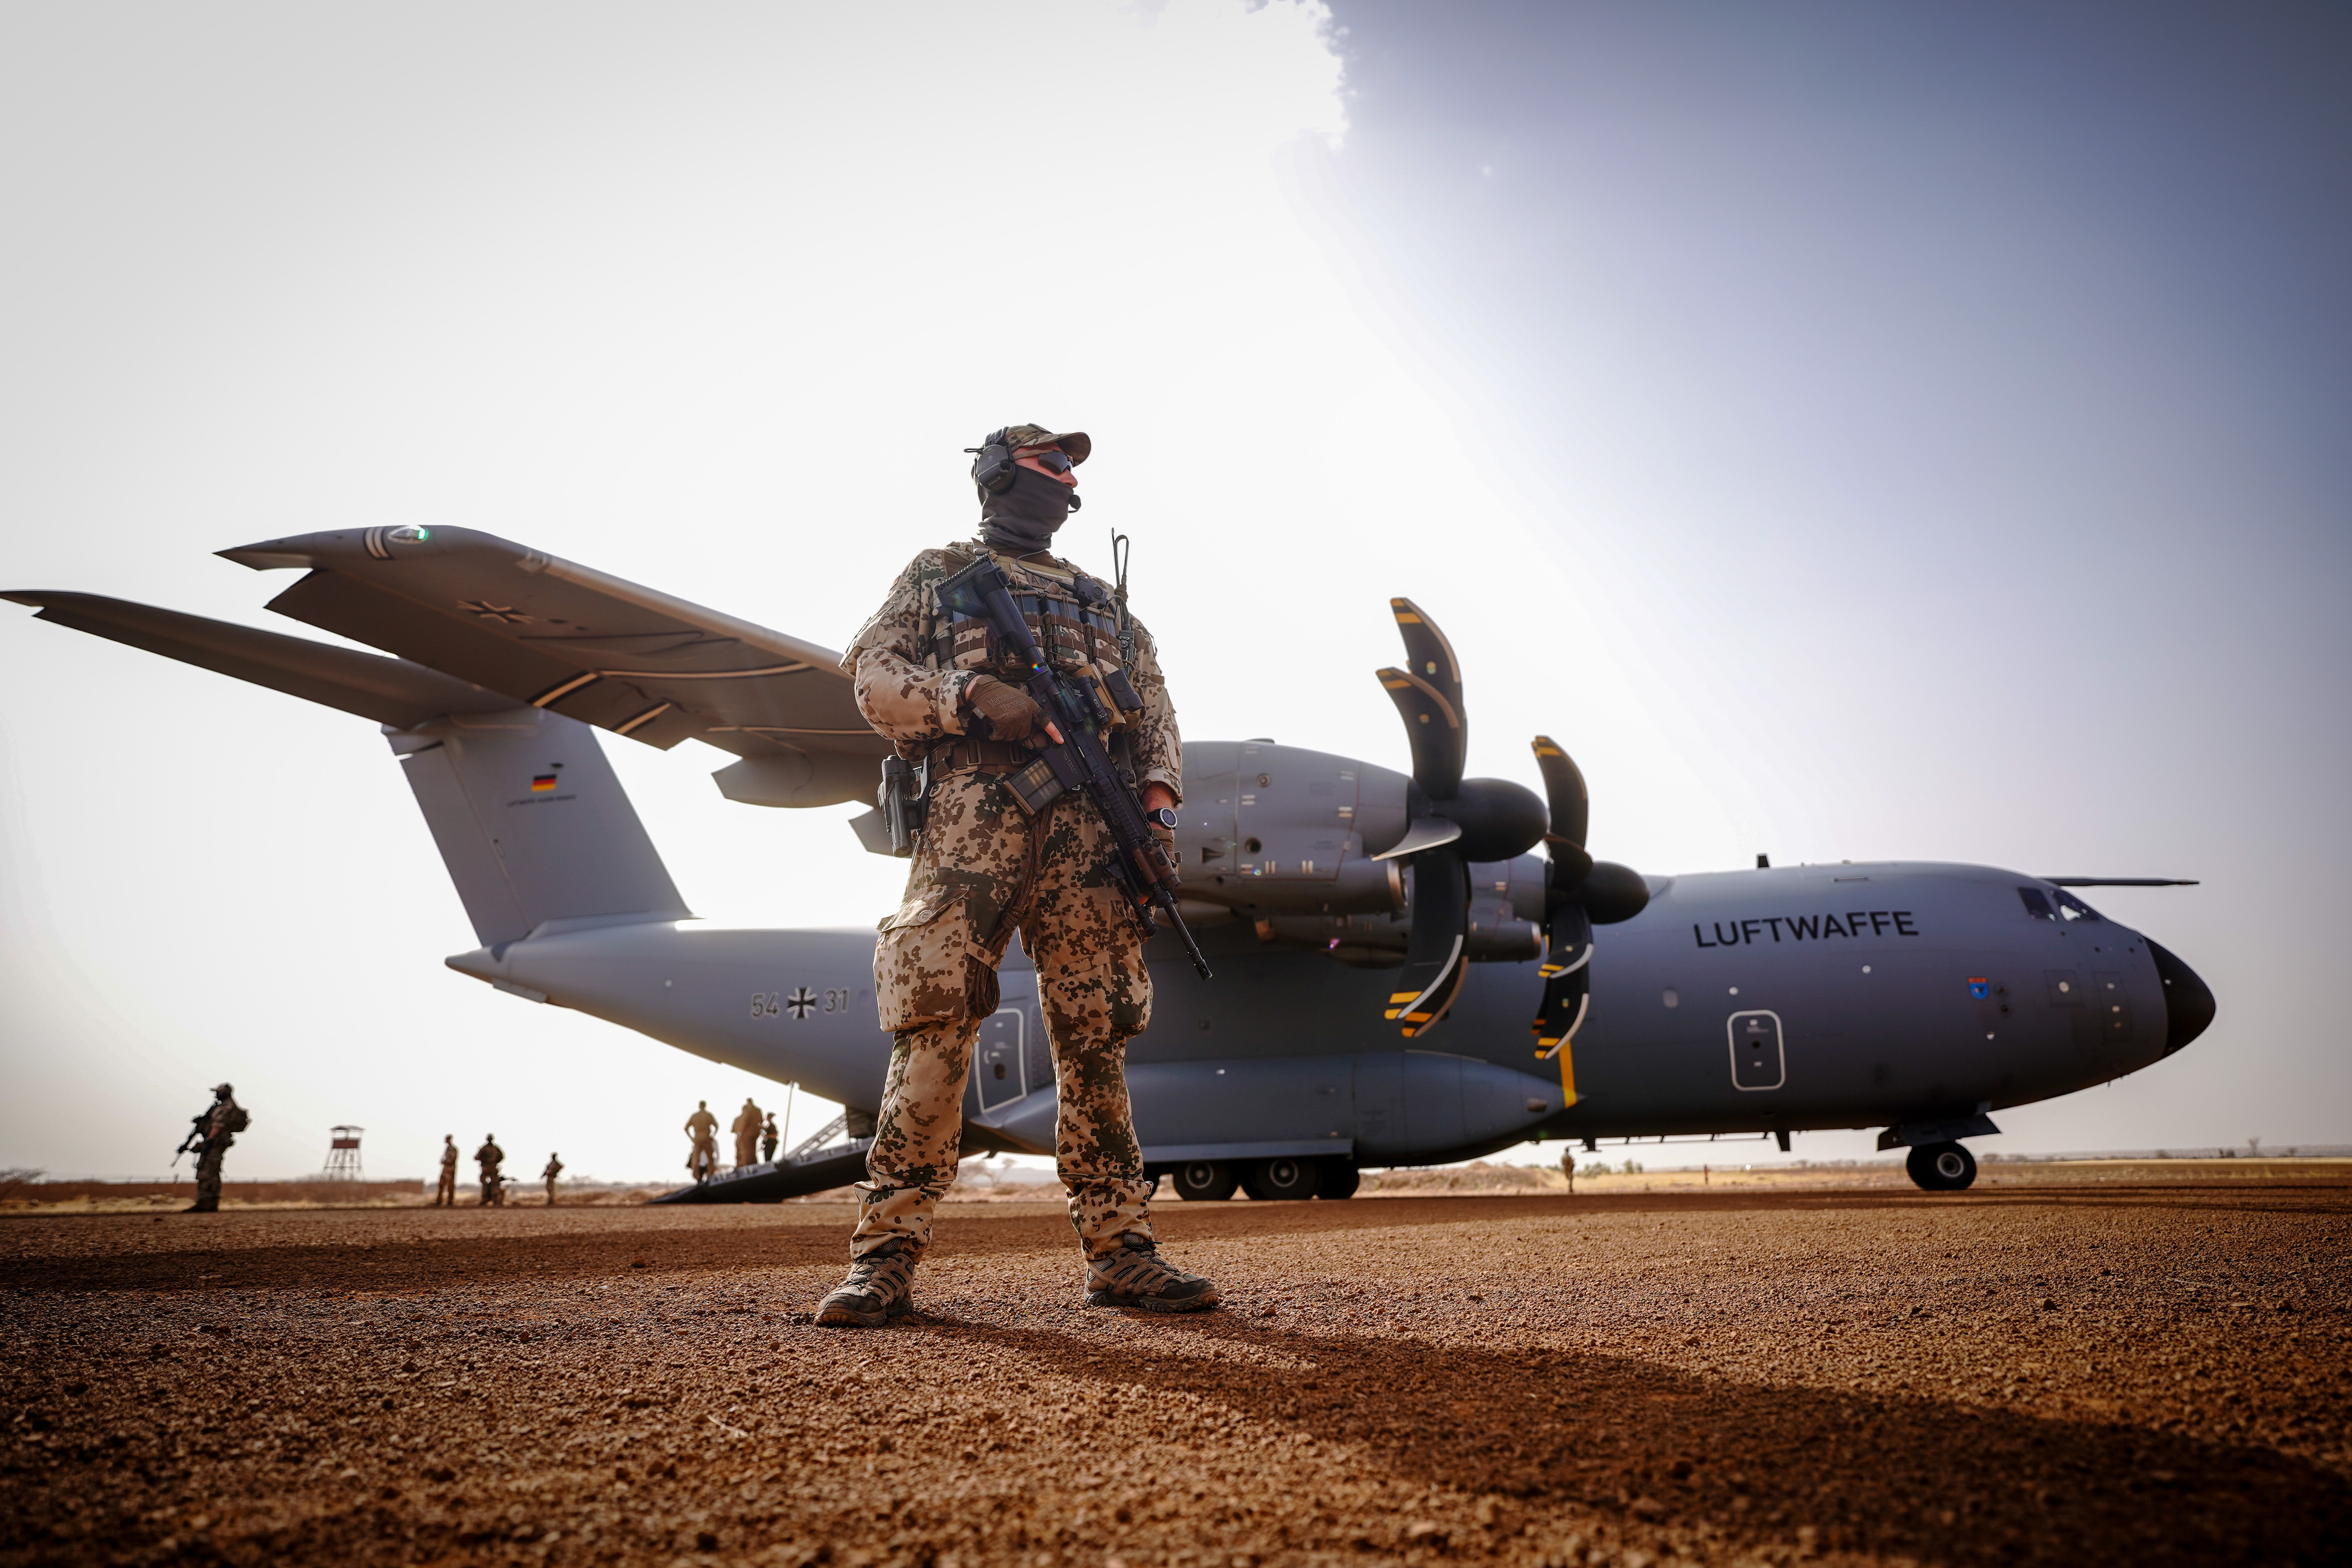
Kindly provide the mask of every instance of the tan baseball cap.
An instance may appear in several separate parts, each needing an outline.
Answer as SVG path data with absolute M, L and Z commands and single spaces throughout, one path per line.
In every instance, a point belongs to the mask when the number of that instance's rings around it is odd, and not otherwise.
M 1016 454 L 1022 450 L 1058 448 L 1067 455 L 1074 465 L 1085 463 L 1091 452 L 1091 438 L 1084 432 L 1053 433 L 1042 426 L 1031 424 L 1008 426 L 1005 429 L 1005 438 Z

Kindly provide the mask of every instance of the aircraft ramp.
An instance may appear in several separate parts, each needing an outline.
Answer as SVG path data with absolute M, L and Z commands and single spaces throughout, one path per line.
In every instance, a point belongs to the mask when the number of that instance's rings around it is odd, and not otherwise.
M 784 1159 L 739 1167 L 712 1176 L 706 1182 L 688 1184 L 649 1200 L 653 1205 L 773 1203 L 843 1186 L 865 1176 L 865 1158 L 873 1140 L 865 1138 L 812 1150 L 797 1151 Z

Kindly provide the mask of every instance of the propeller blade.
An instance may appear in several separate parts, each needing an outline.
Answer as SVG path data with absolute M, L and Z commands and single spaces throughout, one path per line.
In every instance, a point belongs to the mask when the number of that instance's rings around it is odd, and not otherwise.
M 1450 798 L 1459 787 L 1465 759 L 1466 739 L 1458 701 L 1448 698 L 1437 686 L 1410 671 L 1386 667 L 1376 673 L 1406 725 L 1412 761 L 1412 780 L 1430 799 Z
M 1544 783 L 1549 815 L 1550 827 L 1547 841 L 1554 847 L 1556 865 L 1558 847 L 1564 844 L 1574 847 L 1580 856 L 1589 839 L 1590 795 L 1580 770 L 1561 746 L 1548 736 L 1539 735 L 1533 741 L 1533 749 Z
M 1385 668 L 1378 672 L 1407 725 L 1415 781 L 1433 801 L 1454 797 L 1462 780 L 1466 752 L 1466 731 L 1461 674 L 1454 651 L 1441 630 L 1409 598 L 1392 598 L 1391 609 L 1405 645 L 1408 659 L 1404 669 Z
M 1444 1018 L 1468 972 L 1465 947 L 1469 898 L 1467 862 L 1453 848 L 1442 847 L 1426 850 L 1415 863 L 1406 962 L 1393 987 L 1384 1017 L 1401 1024 L 1403 1036 L 1410 1040 L 1424 1033 Z
M 1588 1002 L 1593 949 L 1591 920 L 1580 905 L 1568 901 L 1555 906 L 1549 913 L 1543 929 L 1548 946 L 1545 960 L 1538 972 L 1546 982 L 1541 1006 L 1533 1025 L 1539 1053 L 1549 1059 L 1580 1026 Z
M 1573 1037 L 1586 1017 L 1590 998 L 1590 968 L 1586 967 L 1551 977 L 1546 984 L 1541 1011 L 1533 1024 L 1539 1056 L 1548 1060 L 1556 1056 Z
M 1451 843 L 1461 837 L 1462 829 L 1458 824 L 1445 817 L 1424 816 L 1415 818 L 1410 823 L 1404 836 L 1394 846 L 1370 858 L 1381 860 L 1409 855 Z
M 1545 923 L 1546 956 L 1538 973 L 1547 980 L 1586 969 L 1593 953 L 1591 919 L 1580 905 L 1567 902 L 1551 910 Z
M 1539 972 L 1545 982 L 1541 1005 L 1533 1025 L 1539 1057 L 1549 1060 L 1568 1047 L 1589 1009 L 1593 917 L 1588 904 L 1595 864 L 1585 847 L 1590 824 L 1590 797 L 1585 780 L 1572 758 L 1550 736 L 1538 735 L 1532 748 L 1544 782 L 1550 826 L 1545 840 L 1549 860 L 1543 931 L 1547 952 Z

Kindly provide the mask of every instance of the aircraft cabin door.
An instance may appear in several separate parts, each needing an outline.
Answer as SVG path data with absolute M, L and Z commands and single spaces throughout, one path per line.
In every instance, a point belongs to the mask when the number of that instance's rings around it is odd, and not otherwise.
M 1028 1092 L 1025 1054 L 1025 1016 L 1019 1007 L 1003 1007 L 982 1024 L 974 1048 L 973 1064 L 979 1106 L 982 1112 L 995 1111 L 1024 1098 Z
M 1777 1089 L 1785 1084 L 1785 1065 L 1781 1025 L 1777 1014 L 1764 1009 L 1733 1013 L 1727 1021 L 1732 1078 L 1736 1089 L 1743 1091 Z

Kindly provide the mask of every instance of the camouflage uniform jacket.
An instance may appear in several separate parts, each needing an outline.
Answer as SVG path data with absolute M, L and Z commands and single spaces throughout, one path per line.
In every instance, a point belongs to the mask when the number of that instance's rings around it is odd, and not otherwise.
M 248 1118 L 232 1097 L 218 1100 L 205 1115 L 199 1144 L 200 1150 L 225 1150 L 233 1145 L 235 1133 L 247 1125 Z
M 975 539 L 950 549 L 924 551 L 899 574 L 881 609 L 857 633 L 841 664 L 853 673 L 856 703 L 868 722 L 909 761 L 918 763 L 941 740 L 966 734 L 962 694 L 975 678 L 985 673 L 1019 683 L 1026 672 L 984 621 L 940 609 L 935 585 L 990 551 Z M 1103 675 L 1124 668 L 1144 708 L 1107 738 L 1114 757 L 1131 772 L 1137 788 L 1158 782 L 1181 800 L 1181 736 L 1152 640 L 1139 622 L 1125 616 L 1105 586 L 1058 557 L 996 555 L 1033 633 L 1053 667 L 1074 671 L 1091 665 Z

